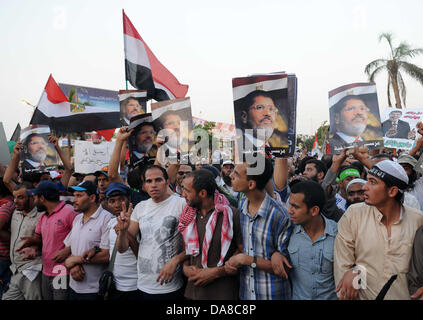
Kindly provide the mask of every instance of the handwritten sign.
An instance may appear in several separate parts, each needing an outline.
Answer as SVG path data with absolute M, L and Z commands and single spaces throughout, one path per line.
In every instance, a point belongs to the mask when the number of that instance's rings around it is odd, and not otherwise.
M 92 173 L 103 168 L 103 167 L 108 166 L 112 153 L 114 148 L 115 142 L 103 142 L 99 144 L 95 144 L 89 141 L 85 141 L 75 140 L 75 172 L 82 173 Z

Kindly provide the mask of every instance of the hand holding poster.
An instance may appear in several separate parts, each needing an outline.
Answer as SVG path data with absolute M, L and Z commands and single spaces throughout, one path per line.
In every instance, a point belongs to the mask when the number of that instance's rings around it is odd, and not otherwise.
M 119 90 L 120 112 L 121 126 L 128 126 L 131 118 L 137 115 L 146 113 L 147 91 L 143 90 Z
M 370 149 L 378 148 L 383 145 L 382 132 L 377 98 L 376 87 L 374 83 L 354 83 L 337 88 L 329 92 L 330 122 L 330 144 L 332 153 L 339 153 L 345 148 L 357 146 L 366 146 Z
M 423 113 L 423 109 L 413 109 L 407 108 L 407 109 L 385 108 L 382 119 L 382 126 L 384 142 L 384 146 L 390 148 L 395 148 L 405 150 L 410 150 L 413 146 L 417 133 L 416 125 L 422 119 Z
M 232 80 L 233 86 L 235 121 L 235 125 L 237 129 L 237 148 L 240 153 L 251 153 L 257 151 L 264 151 L 265 148 L 270 148 L 272 155 L 283 154 L 290 152 L 290 145 L 295 145 L 295 141 L 289 141 L 293 137 L 289 133 L 295 132 L 295 99 L 288 99 L 288 75 L 284 73 L 269 74 L 252 76 L 240 78 L 235 78 Z M 294 80 L 291 84 L 297 84 Z M 297 91 L 290 90 L 293 93 Z
M 108 165 L 114 148 L 115 142 L 102 142 L 98 144 L 94 144 L 93 142 L 77 140 L 75 140 L 75 172 L 80 173 L 92 173 L 99 170 Z
M 23 173 L 53 171 L 58 164 L 57 154 L 54 145 L 50 143 L 48 137 L 50 133 L 50 129 L 48 126 L 40 125 L 32 125 L 21 130 L 20 139 L 23 145 L 23 149 L 21 152 L 20 157 L 22 161 L 22 169 Z

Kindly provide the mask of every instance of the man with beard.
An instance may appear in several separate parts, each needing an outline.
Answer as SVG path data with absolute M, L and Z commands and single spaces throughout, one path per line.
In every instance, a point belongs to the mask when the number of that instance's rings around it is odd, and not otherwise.
M 261 90 L 255 90 L 247 95 L 244 99 L 244 109 L 241 113 L 241 128 L 244 134 L 245 139 L 247 139 L 253 144 L 254 148 L 258 148 L 271 147 L 269 140 L 273 134 L 281 137 L 282 139 L 282 144 L 287 142 L 280 131 L 275 129 L 276 115 L 278 110 L 271 95 L 265 91 Z M 253 134 L 245 132 L 246 129 L 253 129 Z M 245 140 L 244 145 L 248 144 Z
M 34 203 L 39 211 L 44 212 L 39 220 L 33 236 L 25 240 L 19 249 L 26 248 L 34 245 L 40 247 L 42 254 L 42 262 L 43 266 L 42 273 L 42 294 L 43 300 L 67 300 L 68 296 L 68 286 L 69 274 L 64 266 L 64 262 L 71 252 L 69 247 L 65 247 L 63 242 L 72 228 L 73 221 L 77 214 L 71 205 L 65 203 L 65 201 L 60 201 L 60 193 L 56 183 L 49 181 L 43 181 L 33 190 L 34 198 Z M 54 278 L 61 275 L 61 285 L 59 289 L 54 286 Z
M 327 169 L 323 162 L 319 160 L 315 159 L 311 159 L 306 162 L 306 163 L 304 171 L 302 174 L 307 178 L 316 182 L 321 183 L 326 175 Z
M 65 261 L 65 266 L 69 269 L 71 277 L 69 285 L 70 287 L 69 300 L 98 300 L 99 280 L 105 270 L 109 261 L 109 235 L 110 231 L 109 222 L 112 217 L 111 213 L 105 210 L 98 204 L 99 198 L 96 187 L 91 181 L 84 181 L 78 185 L 70 188 L 73 192 L 74 198 L 74 209 L 81 213 L 75 217 L 71 231 L 67 236 L 64 241 L 65 246 L 71 250 L 71 255 Z
M 353 166 L 341 166 L 341 168 L 337 170 L 339 171 L 338 178 L 338 191 L 335 195 L 336 201 L 338 208 L 345 212 L 347 208 L 347 193 L 346 188 L 349 182 L 353 180 L 355 178 L 360 178 L 360 174 L 358 170 L 358 169 Z
M 152 122 L 151 113 L 147 113 L 133 117 L 127 131 L 134 129 L 129 139 L 131 149 L 130 163 L 133 168 L 139 165 L 155 164 L 154 163 L 157 153 L 157 147 L 154 143 L 156 133 L 155 128 Z
M 232 187 L 232 180 L 230 176 L 233 171 L 235 166 L 234 165 L 233 161 L 229 160 L 227 160 L 223 162 L 221 172 L 221 177 L 222 177 L 220 186 L 226 190 L 228 192 L 236 199 L 237 199 L 239 193 L 234 191 Z
M 10 248 L 10 256 L 11 262 L 10 269 L 12 272 L 8 291 L 3 294 L 2 300 L 42 300 L 41 289 L 41 279 L 40 272 L 42 267 L 40 253 L 35 246 L 22 248 L 28 238 L 32 237 L 42 212 L 38 210 L 34 203 L 34 198 L 30 190 L 31 185 L 27 183 L 16 185 L 13 192 L 14 201 L 16 208 L 12 216 L 10 228 L 11 235 Z
M 333 129 L 334 134 L 330 141 L 331 148 L 335 150 L 339 150 L 354 143 L 359 143 L 366 140 L 362 135 L 368 129 L 368 108 L 363 100 L 358 96 L 349 95 L 340 100 L 333 108 L 335 113 Z M 375 140 L 374 138 L 369 140 Z
M 122 114 L 123 118 L 121 122 L 123 126 L 127 126 L 130 122 L 130 119 L 133 117 L 144 113 L 144 111 L 138 100 L 132 97 L 131 97 L 127 99 L 122 103 Z
M 335 240 L 334 255 L 334 266 L 335 282 L 337 286 L 336 292 L 341 300 L 372 300 L 376 298 L 384 286 L 393 276 L 397 276 L 384 297 L 389 300 L 405 300 L 410 299 L 406 276 L 409 269 L 412 247 L 416 231 L 423 223 L 423 216 L 420 211 L 403 205 L 403 193 L 408 184 L 408 178 L 404 169 L 396 162 L 385 160 L 373 166 L 368 173 L 368 180 L 363 188 L 365 201 L 350 206 L 340 220 L 338 224 L 338 233 Z M 365 287 L 363 281 L 365 275 Z
M 351 180 L 348 184 L 346 188 L 347 200 L 347 208 L 351 205 L 357 203 L 364 202 L 364 192 L 363 187 L 367 182 L 367 181 L 360 178 L 356 178 L 356 179 Z
M 409 185 L 405 193 L 414 196 L 417 200 L 419 204 L 419 209 L 423 209 L 423 179 L 421 176 L 418 180 L 417 177 L 418 177 L 415 168 L 418 162 L 414 157 L 409 154 L 404 153 L 400 155 L 397 161 L 405 170 L 409 179 Z
M 25 154 L 26 158 L 22 164 L 22 168 L 23 172 L 30 172 L 35 170 L 33 169 L 38 169 L 46 166 L 44 162 L 47 156 L 48 141 L 46 140 L 44 135 L 35 133 L 28 136 L 25 140 L 24 145 L 24 150 L 26 150 Z
M 186 214 L 190 221 L 182 232 L 184 239 L 186 253 L 191 258 L 185 261 L 183 269 L 184 274 L 189 278 L 185 292 L 185 297 L 194 300 L 236 300 L 238 296 L 238 289 L 237 276 L 225 272 L 224 263 L 236 253 L 242 252 L 242 237 L 240 223 L 239 211 L 231 206 L 224 196 L 217 192 L 217 186 L 213 174 L 205 169 L 200 169 L 188 174 L 184 180 L 183 196 L 186 200 L 187 205 L 180 219 Z

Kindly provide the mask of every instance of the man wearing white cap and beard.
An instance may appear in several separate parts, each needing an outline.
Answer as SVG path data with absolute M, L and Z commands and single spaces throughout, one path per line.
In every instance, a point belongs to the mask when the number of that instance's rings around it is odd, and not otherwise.
M 346 188 L 347 200 L 347 208 L 351 205 L 357 203 L 364 202 L 364 192 L 363 187 L 367 182 L 366 180 L 358 178 L 351 180 L 348 184 Z
M 361 299 L 359 300 L 375 299 L 384 286 L 393 275 L 397 276 L 386 294 L 385 299 L 410 300 L 410 295 L 408 291 L 406 275 L 408 271 L 414 238 L 417 229 L 423 225 L 423 214 L 418 210 L 403 205 L 403 193 L 408 184 L 408 176 L 400 164 L 389 160 L 384 160 L 371 168 L 368 173 L 368 182 L 363 186 L 365 202 L 351 205 L 347 210 L 338 223 L 338 233 L 335 240 L 334 253 L 334 273 L 337 293 L 340 299 L 346 300 Z

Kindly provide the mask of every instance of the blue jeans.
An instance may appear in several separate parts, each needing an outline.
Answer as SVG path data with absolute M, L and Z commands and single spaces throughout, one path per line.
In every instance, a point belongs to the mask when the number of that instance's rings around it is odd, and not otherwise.
M 10 280 L 12 273 L 9 267 L 11 263 L 10 260 L 0 260 L 0 301 L 2 298 L 3 293 L 7 291 Z

